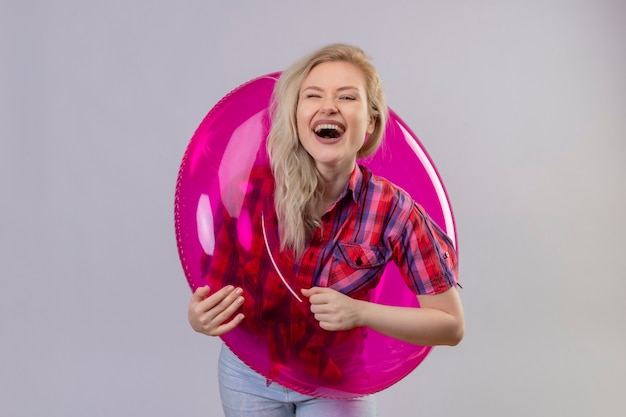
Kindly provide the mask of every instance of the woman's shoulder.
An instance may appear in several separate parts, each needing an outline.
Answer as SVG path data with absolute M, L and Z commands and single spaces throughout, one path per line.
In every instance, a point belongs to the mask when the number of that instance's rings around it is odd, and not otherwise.
M 404 206 L 411 207 L 414 205 L 414 201 L 410 194 L 405 190 L 385 177 L 375 174 L 368 168 L 364 166 L 361 166 L 361 170 L 363 174 L 363 178 L 364 186 L 380 199 L 387 200 L 394 200 L 398 203 Z

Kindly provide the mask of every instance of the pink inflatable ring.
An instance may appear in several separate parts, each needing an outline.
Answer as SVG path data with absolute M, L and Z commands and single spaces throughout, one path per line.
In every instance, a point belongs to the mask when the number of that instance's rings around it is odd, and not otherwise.
M 251 178 L 257 168 L 268 164 L 265 144 L 270 124 L 268 112 L 269 100 L 279 72 L 251 80 L 231 92 L 212 108 L 191 139 L 181 163 L 175 194 L 175 228 L 180 259 L 189 285 L 192 290 L 205 285 L 220 289 L 224 282 L 214 282 L 207 270 L 220 247 L 233 242 L 221 242 L 218 233 L 222 211 L 234 201 L 243 201 Z M 350 398 L 374 393 L 390 387 L 414 370 L 425 358 L 433 348 L 405 343 L 365 328 L 355 329 L 342 338 L 341 332 L 328 332 L 317 326 L 307 326 L 308 335 L 318 341 L 319 349 L 304 355 L 297 340 L 281 341 L 280 356 L 273 345 L 275 340 L 289 336 L 289 332 L 273 334 L 275 327 L 264 327 L 257 317 L 247 314 L 243 323 L 222 337 L 227 346 L 252 369 L 279 384 L 308 395 L 331 398 Z M 383 145 L 373 157 L 358 162 L 406 190 L 429 214 L 456 244 L 454 219 L 444 186 L 430 158 L 417 138 L 400 118 L 391 109 Z M 377 287 L 370 292 L 370 301 L 383 304 L 418 308 L 416 296 L 407 287 L 394 264 L 388 264 Z M 308 302 L 294 296 L 285 310 L 290 313 L 281 318 L 280 327 L 286 328 L 310 314 Z M 240 231 L 238 244 L 245 244 L 250 228 L 250 216 L 235 212 L 233 216 Z M 246 298 L 260 296 L 247 290 Z

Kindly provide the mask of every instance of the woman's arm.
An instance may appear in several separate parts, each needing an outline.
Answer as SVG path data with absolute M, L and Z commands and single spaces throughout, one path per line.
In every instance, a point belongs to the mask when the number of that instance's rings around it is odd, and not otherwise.
M 362 326 L 367 327 L 386 335 L 410 343 L 424 346 L 445 345 L 456 345 L 462 340 L 464 333 L 464 315 L 460 298 L 455 286 L 442 293 L 433 295 L 417 295 L 421 308 L 394 307 L 353 299 L 330 288 L 315 287 L 302 291 L 303 295 L 307 296 L 311 304 L 311 310 L 321 327 L 329 331 L 345 330 Z

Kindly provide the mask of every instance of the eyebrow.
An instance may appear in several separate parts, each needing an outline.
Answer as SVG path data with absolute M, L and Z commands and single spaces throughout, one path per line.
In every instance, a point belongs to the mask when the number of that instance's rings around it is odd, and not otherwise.
M 337 91 L 341 92 L 342 91 L 359 91 L 359 88 L 354 86 L 342 86 L 337 89 Z M 301 91 L 309 90 L 309 89 L 317 91 L 322 91 L 324 90 L 320 87 L 314 85 L 312 86 L 307 86 L 301 89 Z

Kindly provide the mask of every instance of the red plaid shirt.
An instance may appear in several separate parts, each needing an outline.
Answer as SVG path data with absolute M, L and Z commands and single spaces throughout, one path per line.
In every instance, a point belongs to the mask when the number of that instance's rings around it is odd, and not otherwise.
M 327 381 L 341 378 L 342 368 L 351 367 L 335 354 L 324 354 L 325 347 L 352 344 L 357 351 L 362 334 L 358 329 L 342 332 L 322 331 L 309 310 L 308 302 L 299 302 L 284 284 L 283 278 L 301 299 L 300 289 L 315 286 L 330 287 L 354 298 L 367 299 L 368 291 L 376 286 L 388 262 L 394 261 L 407 285 L 417 294 L 433 294 L 445 291 L 457 283 L 457 256 L 450 239 L 408 194 L 385 179 L 375 176 L 366 167 L 356 166 L 343 193 L 322 217 L 322 226 L 315 231 L 301 259 L 295 260 L 291 250 L 279 252 L 276 215 L 273 206 L 274 181 L 269 167 L 255 168 L 246 187 L 234 187 L 244 190 L 245 198 L 224 199 L 224 209 L 216 212 L 216 243 L 214 256 L 205 256 L 203 270 L 209 284 L 215 288 L 229 284 L 242 287 L 246 301 L 242 308 L 246 318 L 240 327 L 255 334 L 265 335 L 273 365 L 272 374 L 280 373 L 280 364 L 295 356 L 309 372 Z M 267 253 L 266 240 L 272 253 Z

